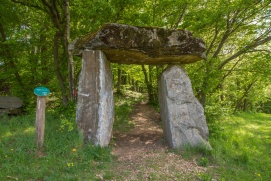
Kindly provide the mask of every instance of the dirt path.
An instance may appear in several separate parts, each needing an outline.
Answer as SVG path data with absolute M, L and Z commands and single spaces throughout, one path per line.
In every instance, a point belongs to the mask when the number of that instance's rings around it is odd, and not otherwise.
M 158 150 L 164 150 L 167 148 L 162 143 L 162 135 L 163 133 L 160 125 L 160 118 L 159 114 L 145 103 L 141 103 L 134 106 L 133 111 L 131 115 L 131 120 L 134 124 L 134 128 L 127 133 L 117 133 L 113 135 L 116 139 L 116 145 L 113 150 L 113 154 L 117 156 L 119 160 L 130 160 L 132 161 L 136 159 L 147 152 Z
M 114 133 L 115 141 L 115 145 L 112 151 L 113 155 L 117 156 L 118 163 L 114 169 L 117 176 L 116 180 L 188 180 L 197 180 L 196 178 L 201 174 L 206 171 L 206 168 L 197 166 L 196 161 L 187 161 L 181 158 L 181 156 L 169 151 L 163 140 L 163 133 L 161 125 L 160 115 L 154 109 L 143 102 L 134 106 L 134 109 L 131 115 L 131 120 L 134 124 L 134 128 L 127 133 Z

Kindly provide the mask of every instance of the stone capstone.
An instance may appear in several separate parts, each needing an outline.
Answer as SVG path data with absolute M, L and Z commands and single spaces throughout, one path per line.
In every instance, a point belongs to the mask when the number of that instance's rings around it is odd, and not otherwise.
M 159 80 L 159 96 L 160 112 L 162 120 L 163 125 L 163 129 L 164 135 L 170 147 L 175 148 L 200 147 L 211 148 L 211 147 L 208 141 L 208 136 L 209 134 L 205 116 L 204 115 L 204 110 L 202 106 L 193 94 L 191 83 L 189 78 L 184 68 L 175 65 L 167 68 L 162 74 Z
M 85 142 L 91 141 L 95 145 L 99 145 L 103 147 L 108 146 L 111 138 L 114 119 L 114 113 L 113 111 L 114 107 L 113 96 L 112 79 L 112 75 L 110 65 L 102 51 L 84 50 L 82 57 L 82 68 L 79 80 L 78 95 L 76 115 L 76 119 L 78 127 L 82 135 Z
M 141 27 L 118 24 L 105 24 L 101 29 L 94 34 L 87 35 L 75 41 L 69 48 L 74 50 L 74 54 L 81 54 L 79 52 L 87 49 L 92 50 L 102 50 L 110 62 L 128 64 L 156 64 L 154 65 L 162 64 L 177 63 L 186 64 L 196 62 L 206 57 L 204 52 L 206 48 L 205 44 L 202 39 L 193 37 L 193 36 L 188 30 L 175 30 L 162 28 L 146 27 Z

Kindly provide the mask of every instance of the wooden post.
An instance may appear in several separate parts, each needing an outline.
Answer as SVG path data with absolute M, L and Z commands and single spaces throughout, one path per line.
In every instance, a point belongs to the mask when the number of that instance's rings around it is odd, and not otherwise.
M 38 148 L 42 148 L 43 147 L 44 139 L 45 121 L 45 115 L 46 101 L 46 97 L 50 92 L 50 90 L 48 88 L 44 87 L 38 87 L 34 89 L 35 96 L 36 95 L 37 95 L 37 99 L 36 116 L 36 120 L 35 124 L 36 132 L 36 144 Z
M 43 147 L 44 139 L 45 121 L 45 115 L 46 101 L 46 97 L 44 96 L 37 96 L 37 101 L 36 116 L 36 120 L 35 124 L 36 130 L 36 144 L 38 148 L 42 148 Z

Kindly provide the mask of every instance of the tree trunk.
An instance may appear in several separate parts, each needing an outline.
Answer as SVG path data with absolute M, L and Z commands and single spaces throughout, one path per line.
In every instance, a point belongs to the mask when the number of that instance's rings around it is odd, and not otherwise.
M 120 94 L 121 92 L 121 70 L 122 69 L 118 68 L 118 75 L 117 88 L 117 93 Z
M 155 102 L 155 100 L 154 91 L 152 83 L 153 82 L 153 78 L 152 74 L 153 66 L 150 65 L 148 66 L 149 70 L 149 81 L 148 92 L 150 92 L 149 96 L 149 100 L 151 104 Z
M 241 109 L 242 103 L 243 99 L 246 99 L 246 97 L 248 94 L 251 88 L 253 87 L 254 83 L 256 83 L 257 80 L 255 80 L 246 87 L 248 88 L 245 88 L 245 91 L 243 95 L 237 102 L 235 107 L 234 112 L 236 112 Z
M 67 105 L 68 103 L 68 98 L 66 94 L 65 84 L 64 83 L 64 79 L 61 73 L 59 63 L 59 49 L 60 37 L 61 33 L 57 31 L 54 36 L 54 40 L 53 53 L 54 60 L 55 70 L 60 87 L 62 96 L 62 101 L 64 105 Z
M 46 56 L 47 46 L 45 46 L 46 37 L 41 33 L 40 40 L 39 40 L 41 43 L 41 47 L 40 45 L 38 49 L 39 49 L 41 63 L 40 67 L 41 65 L 41 72 L 42 78 L 41 82 L 44 86 L 45 85 L 47 84 L 49 80 L 48 73 L 48 58 Z M 47 27 L 43 27 L 47 29 L 49 28 Z
M 69 86 L 70 98 L 73 102 L 75 100 L 75 96 L 74 73 L 74 65 L 73 56 L 71 51 L 69 51 L 70 35 L 70 15 L 69 4 L 69 0 L 65 0 L 64 3 L 64 8 L 66 23 L 64 32 L 65 35 L 64 40 L 65 38 L 64 48 L 65 52 L 68 62 L 68 72 Z
M 142 70 L 144 75 L 145 81 L 147 88 L 149 100 L 148 98 L 149 102 L 149 104 L 152 104 L 154 101 L 153 94 L 152 90 L 153 92 L 153 89 L 151 83 L 148 78 L 148 75 L 146 69 L 144 65 L 142 65 Z
M 249 103 L 247 98 L 244 99 L 243 107 L 243 111 L 247 111 L 248 107 L 248 103 Z

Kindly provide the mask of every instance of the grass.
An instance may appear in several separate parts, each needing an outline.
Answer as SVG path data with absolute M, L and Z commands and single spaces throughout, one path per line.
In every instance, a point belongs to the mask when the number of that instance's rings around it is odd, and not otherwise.
M 212 132 L 210 142 L 214 149 L 212 154 L 214 161 L 219 167 L 212 172 L 216 172 L 217 176 L 220 180 L 271 180 L 271 115 L 258 113 L 239 113 L 239 114 L 227 117 L 223 121 L 219 122 L 219 131 Z
M 44 147 L 42 150 L 37 149 L 35 142 L 35 113 L 27 115 L 13 117 L 5 116 L 0 117 L 0 180 L 18 180 L 39 181 L 70 180 L 111 180 L 116 177 L 116 173 L 112 172 L 112 165 L 116 164 L 111 154 L 111 148 L 105 148 L 95 147 L 91 144 L 83 145 L 80 138 L 76 127 L 74 105 L 69 107 L 61 108 L 46 111 L 46 123 Z M 247 181 L 254 180 L 271 180 L 271 115 L 258 113 L 242 113 L 231 116 L 225 118 L 221 121 L 209 126 L 210 128 L 210 143 L 214 149 L 210 152 L 204 152 L 204 150 L 190 150 L 179 153 L 187 159 L 196 159 L 197 164 L 207 169 L 207 173 L 201 173 L 196 176 L 199 180 L 211 180 L 214 178 L 217 180 L 243 180 Z M 122 132 L 128 130 L 134 126 L 129 121 L 129 115 L 135 102 L 141 100 L 143 97 L 130 93 L 124 97 L 120 95 L 115 95 L 115 119 L 114 130 Z M 153 172 L 149 179 L 155 180 L 163 174 Z M 155 170 L 156 164 L 149 164 Z M 173 175 L 178 175 L 178 173 L 173 173 Z
M 134 127 L 134 126 L 133 122 L 131 122 L 129 117 L 132 110 L 132 106 L 137 102 L 138 102 L 145 99 L 144 98 L 142 95 L 142 94 L 130 91 L 126 91 L 126 93 L 125 95 L 119 94 L 115 94 L 114 97 L 114 102 L 115 106 L 114 110 L 115 116 L 114 125 L 113 129 L 116 131 L 121 132 L 127 132 Z
M 110 153 L 110 149 L 103 149 L 89 144 L 82 146 L 75 124 L 74 117 L 69 117 L 71 114 L 64 115 L 68 112 L 63 112 L 63 114 L 55 113 L 49 111 L 46 115 L 46 122 L 44 146 L 42 150 L 37 149 L 35 142 L 35 114 L 13 117 L 1 117 L 0 124 L 0 180 L 61 180 L 100 180 L 97 176 L 100 172 L 108 168 L 109 164 L 112 160 Z
M 0 180 L 26 180 L 30 181 L 47 180 L 53 181 L 64 180 L 101 180 L 101 178 L 110 180 L 113 174 L 110 170 L 110 165 L 113 159 L 110 148 L 104 148 L 96 147 L 90 144 L 83 145 L 82 140 L 79 135 L 75 121 L 75 105 L 70 105 L 67 107 L 61 107 L 47 110 L 46 115 L 44 146 L 42 150 L 38 149 L 35 144 L 35 113 L 21 116 L 4 116 L 0 117 Z M 115 95 L 115 118 L 114 129 L 119 129 L 129 130 L 133 125 L 129 124 L 129 115 L 132 109 L 132 105 L 143 98 L 139 95 L 131 92 L 127 92 L 128 95 Z M 119 125 L 125 125 L 124 128 Z

